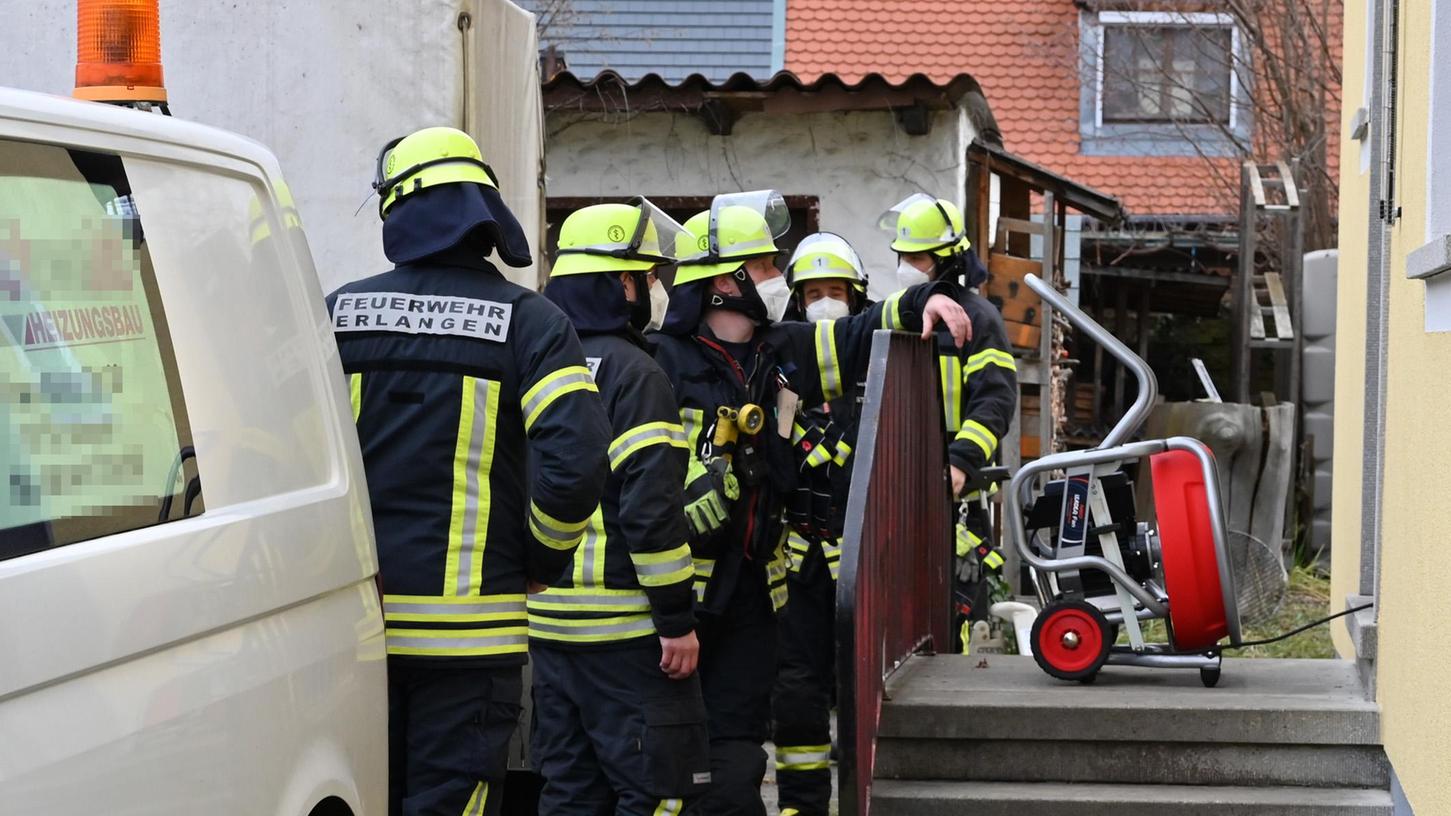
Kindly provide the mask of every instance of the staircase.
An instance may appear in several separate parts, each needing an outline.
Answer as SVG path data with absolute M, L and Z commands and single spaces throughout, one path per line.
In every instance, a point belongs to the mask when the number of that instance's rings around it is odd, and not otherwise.
M 881 716 L 871 806 L 872 816 L 1022 816 L 1062 814 L 1077 816 L 1391 816 L 1390 767 L 1379 742 L 1379 710 L 1365 698 L 1355 664 L 1331 660 L 1225 660 L 1220 686 L 1205 690 L 1196 672 L 1107 667 L 1092 687 L 1058 681 L 1046 676 L 1028 656 L 940 656 L 912 658 L 890 681 Z

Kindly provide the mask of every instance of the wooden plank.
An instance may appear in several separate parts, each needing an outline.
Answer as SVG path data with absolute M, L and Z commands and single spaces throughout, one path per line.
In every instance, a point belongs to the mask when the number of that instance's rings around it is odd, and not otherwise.
M 1021 437 L 1021 457 L 1023 460 L 1039 458 L 1041 450 L 1041 443 L 1037 436 L 1027 436 L 1025 435 Z M 1030 424 L 1026 418 L 1022 424 L 1026 426 Z M 1036 416 L 1032 419 L 1036 420 Z
M 1045 235 L 1045 224 L 1025 219 L 1000 216 L 997 222 L 997 232 L 995 236 L 994 246 L 1005 247 L 1007 234 L 1012 233 L 1020 235 Z
M 1037 261 L 1003 254 L 992 254 L 988 263 L 989 275 L 984 290 L 985 296 L 999 308 L 1005 320 L 1028 324 L 1039 324 L 1042 305 L 1041 298 L 1026 285 L 1025 279 L 1028 274 L 1041 274 L 1042 265 Z
M 1119 267 L 1100 267 L 1085 263 L 1081 267 L 1082 274 L 1103 277 L 1125 278 L 1150 281 L 1221 287 L 1227 288 L 1230 283 L 1229 274 L 1219 275 L 1211 273 L 1190 273 Z
M 1228 498 L 1228 518 L 1227 525 L 1230 532 L 1250 532 L 1255 491 L 1257 487 L 1261 469 L 1261 454 L 1263 446 L 1263 414 L 1261 409 L 1248 404 L 1233 404 L 1244 432 L 1241 446 L 1235 455 L 1230 470 L 1230 478 L 1226 491 Z
M 1283 283 L 1279 274 L 1272 272 L 1266 272 L 1265 277 L 1275 321 L 1276 338 L 1283 340 L 1289 340 L 1294 338 L 1294 333 Z
M 1281 179 L 1287 206 L 1292 209 L 1299 209 L 1300 203 L 1295 176 L 1285 162 L 1281 161 L 1277 165 Z
M 1000 301 L 996 296 L 989 295 L 988 300 L 998 307 L 1003 319 L 1023 324 L 1034 325 L 1039 325 L 1039 310 L 1042 303 L 1029 301 L 1026 296 L 1004 301 Z
M 1019 348 L 1036 350 L 1041 336 L 1041 326 L 1005 320 L 1005 328 L 1009 342 L 1015 347 Z
M 1045 302 L 1041 311 L 1040 326 L 1039 362 L 1041 386 L 1045 405 L 1040 417 L 1039 435 L 1042 439 L 1042 455 L 1050 454 L 1056 450 L 1055 437 L 1059 420 L 1058 409 L 1052 398 L 1054 386 L 1053 361 L 1057 356 L 1053 327 L 1053 313 L 1051 304 Z M 1058 259 L 1059 236 L 1054 193 L 1050 190 L 1043 193 L 1043 278 L 1050 287 L 1057 287 L 1060 282 Z
M 1293 461 L 1295 406 L 1287 403 L 1264 409 L 1268 427 L 1268 439 L 1263 457 L 1264 463 L 1256 490 L 1249 532 L 1283 556 L 1286 506 L 1291 488 L 1291 470 Z
M 1261 175 L 1258 166 L 1252 163 L 1247 162 L 1245 166 L 1248 171 L 1250 188 L 1251 194 L 1256 208 L 1264 208 L 1266 203 L 1265 192 Z
M 1250 340 L 1262 340 L 1266 338 L 1266 333 L 1262 311 L 1257 301 L 1250 305 L 1247 310 L 1250 322 Z

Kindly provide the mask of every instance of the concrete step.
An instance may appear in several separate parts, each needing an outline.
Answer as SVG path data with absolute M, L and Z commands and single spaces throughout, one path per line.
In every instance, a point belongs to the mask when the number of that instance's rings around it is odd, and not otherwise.
M 1390 765 L 1379 742 L 1379 708 L 1365 699 L 1355 665 L 1345 660 L 1227 660 L 1219 687 L 1204 689 L 1196 672 L 1107 667 L 1093 686 L 1058 681 L 1043 673 L 1029 657 L 991 655 L 975 657 L 943 656 L 911 659 L 891 681 L 881 715 L 874 775 L 881 780 L 968 782 L 1102 784 L 1138 786 L 1213 786 L 1264 789 L 1283 787 L 1389 789 Z
M 1354 663 L 1334 660 L 1225 660 L 1219 687 L 1206 690 L 1196 672 L 1108 666 L 1091 687 L 1057 680 L 1043 673 L 1030 657 L 942 655 L 912 659 L 891 679 L 878 733 L 885 740 L 928 740 L 1235 744 L 1239 745 L 1374 746 L 1379 743 L 1379 707 L 1366 699 Z
M 1031 816 L 1161 816 L 1172 813 L 1176 816 L 1391 816 L 1394 807 L 1387 791 L 1349 788 L 1243 787 L 1200 786 L 981 782 L 937 782 L 877 780 L 872 789 L 872 814 L 879 816 Z
M 1344 786 L 1388 789 L 1390 782 L 1389 762 L 1379 746 L 1290 745 L 1174 742 L 983 740 L 879 739 L 875 774 L 878 779 L 1143 784 L 1241 786 Z

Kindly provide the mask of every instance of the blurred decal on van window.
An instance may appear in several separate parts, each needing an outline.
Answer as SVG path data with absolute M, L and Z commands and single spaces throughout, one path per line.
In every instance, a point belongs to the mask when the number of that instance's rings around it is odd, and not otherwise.
M 46 145 L 0 142 L 0 480 L 0 558 L 166 521 L 174 504 L 179 509 L 196 462 L 183 467 L 190 445 L 184 408 L 140 220 L 119 158 Z

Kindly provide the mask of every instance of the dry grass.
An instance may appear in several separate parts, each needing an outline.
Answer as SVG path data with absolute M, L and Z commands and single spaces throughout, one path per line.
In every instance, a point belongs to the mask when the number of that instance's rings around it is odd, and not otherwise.
M 1286 599 L 1274 617 L 1267 621 L 1245 627 L 1244 639 L 1250 641 L 1270 638 L 1304 625 L 1331 614 L 1330 581 L 1329 576 L 1306 567 L 1296 567 L 1291 571 L 1289 589 Z M 1264 646 L 1253 647 L 1230 653 L 1239 657 L 1335 658 L 1330 627 L 1344 624 L 1338 620 L 1317 627 L 1286 640 Z
M 1273 618 L 1243 628 L 1244 641 L 1254 641 L 1274 637 L 1331 614 L 1329 576 L 1306 567 L 1297 567 L 1291 572 L 1287 597 Z M 1227 652 L 1228 656 L 1254 658 L 1335 658 L 1330 627 L 1341 623 L 1333 621 L 1280 642 Z M 1160 643 L 1166 639 L 1163 621 L 1146 622 L 1143 628 L 1146 640 Z M 1127 635 L 1121 631 L 1118 643 L 1128 644 Z

